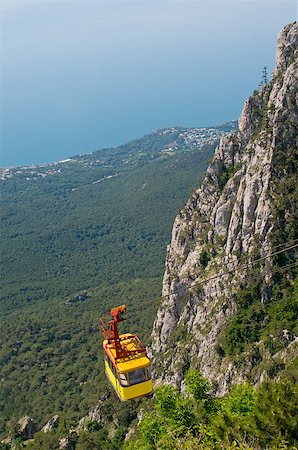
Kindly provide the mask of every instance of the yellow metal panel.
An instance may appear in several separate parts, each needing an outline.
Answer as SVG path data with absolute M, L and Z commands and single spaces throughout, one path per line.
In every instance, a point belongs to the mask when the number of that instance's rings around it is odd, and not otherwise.
M 109 367 L 108 363 L 105 360 L 105 370 L 107 374 L 109 379 L 113 386 L 116 391 L 118 391 L 118 385 L 119 385 L 118 381 L 115 377 L 113 373 Z
M 152 392 L 152 380 L 148 380 L 148 381 L 136 384 L 131 386 L 125 387 L 119 385 L 119 393 L 122 399 L 124 400 L 128 400 L 149 394 Z
M 129 361 L 121 362 L 117 362 L 117 367 L 120 373 L 124 373 L 127 372 L 141 368 L 144 368 L 150 366 L 151 362 L 148 358 L 143 356 Z
M 152 391 L 152 380 L 150 380 L 130 386 L 126 387 L 121 386 L 119 382 L 115 377 L 109 366 L 105 360 L 105 370 L 109 379 L 118 395 L 122 400 L 129 400 L 138 397 L 150 394 Z

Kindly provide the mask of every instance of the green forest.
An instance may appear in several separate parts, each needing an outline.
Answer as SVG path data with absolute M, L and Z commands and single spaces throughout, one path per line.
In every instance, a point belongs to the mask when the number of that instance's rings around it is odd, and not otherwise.
M 5 304 L 5 310 L 36 301 L 71 295 L 80 290 L 96 286 L 115 284 L 137 278 L 162 276 L 165 257 L 165 247 L 170 239 L 171 226 L 176 214 L 188 197 L 193 186 L 198 184 L 214 151 L 215 144 L 198 149 L 177 151 L 173 156 L 161 153 L 165 139 L 163 135 L 160 144 L 155 135 L 151 139 L 151 150 L 140 152 L 140 141 L 116 150 L 106 150 L 56 167 L 57 173 L 46 178 L 30 176 L 25 172 L 1 182 L 1 246 L 2 252 L 1 271 L 3 283 L 1 304 Z M 145 148 L 149 145 L 146 137 Z
M 142 418 L 138 426 L 135 409 L 140 402 L 126 402 L 119 415 L 121 423 L 113 437 L 109 436 L 108 431 L 97 422 L 90 420 L 79 434 L 70 431 L 68 440 L 70 448 L 77 450 L 95 449 L 110 450 L 224 450 L 260 450 L 264 449 L 279 450 L 297 450 L 297 423 L 295 417 L 297 409 L 297 389 L 292 365 L 286 371 L 282 372 L 278 382 L 266 381 L 256 388 L 247 382 L 234 386 L 226 396 L 219 398 L 214 395 L 214 388 L 196 369 L 189 369 L 185 374 L 185 388 L 183 393 L 171 385 L 164 385 L 156 388 L 154 398 L 142 401 Z M 25 448 L 32 450 L 51 450 L 59 447 L 59 442 L 64 430 L 60 423 L 55 432 L 45 433 L 41 431 L 35 434 L 34 440 L 26 442 Z M 109 396 L 105 400 L 105 412 L 108 419 L 113 420 L 116 405 Z M 134 437 L 123 442 L 129 425 L 135 430 Z M 15 439 L 15 449 L 23 448 L 22 438 Z M 2 449 L 6 448 L 3 444 Z
M 282 375 L 279 382 L 266 381 L 256 389 L 247 382 L 234 386 L 226 397 L 216 398 L 212 393 L 212 386 L 199 372 L 190 368 L 185 374 L 185 392 L 181 393 L 174 386 L 166 385 L 156 388 L 154 400 L 145 406 L 146 411 L 138 428 L 138 436 L 128 441 L 124 446 L 125 450 L 147 450 L 198 449 L 205 450 L 228 449 L 246 450 L 270 448 L 272 450 L 295 448 L 293 444 L 297 443 L 297 424 L 295 418 L 295 414 L 297 410 L 297 387 L 294 386 L 290 371 Z

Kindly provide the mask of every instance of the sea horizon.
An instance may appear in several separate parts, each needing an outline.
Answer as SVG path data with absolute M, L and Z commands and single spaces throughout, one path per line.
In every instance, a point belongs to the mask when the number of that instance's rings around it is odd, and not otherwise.
M 260 84 L 263 66 L 267 66 L 269 78 L 275 64 L 275 44 L 278 32 L 289 22 L 295 20 L 296 5 L 293 1 L 240 2 L 230 1 L 205 2 L 195 1 L 170 3 L 164 0 L 135 2 L 131 1 L 95 2 L 70 1 L 37 3 L 24 0 L 20 2 L 3 2 L 1 9 L 2 32 L 1 129 L 0 166 L 6 167 L 43 164 L 106 148 L 116 147 L 158 129 L 175 126 L 190 128 L 212 126 L 238 119 L 244 101 Z

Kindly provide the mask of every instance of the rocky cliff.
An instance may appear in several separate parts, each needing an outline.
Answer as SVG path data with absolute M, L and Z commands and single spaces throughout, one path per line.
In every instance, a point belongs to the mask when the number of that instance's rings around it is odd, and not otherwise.
M 256 383 L 266 376 L 274 376 L 292 361 L 297 341 L 292 329 L 281 329 L 271 324 L 279 301 L 284 301 L 285 290 L 291 294 L 295 271 L 295 262 L 297 218 L 297 190 L 295 181 L 297 174 L 297 55 L 298 27 L 296 22 L 286 26 L 278 36 L 275 68 L 271 82 L 264 80 L 259 89 L 245 102 L 239 121 L 239 131 L 222 138 L 201 187 L 195 191 L 174 222 L 171 242 L 167 250 L 166 269 L 163 282 L 163 301 L 159 309 L 152 333 L 152 350 L 155 361 L 155 376 L 157 380 L 181 385 L 184 371 L 190 366 L 199 368 L 204 375 L 214 382 L 219 393 L 225 393 L 231 383 L 237 383 L 247 378 Z M 242 340 L 244 335 L 246 341 L 237 346 L 237 339 Z M 235 344 L 229 346 L 232 332 Z M 270 345 L 276 341 L 279 345 Z

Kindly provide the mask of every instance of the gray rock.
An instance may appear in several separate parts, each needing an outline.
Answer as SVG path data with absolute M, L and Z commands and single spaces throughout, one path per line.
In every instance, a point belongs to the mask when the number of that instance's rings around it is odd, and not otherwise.
M 269 357 L 261 343 L 256 349 L 260 355 L 260 363 L 255 363 L 253 355 L 248 355 L 245 364 L 240 365 L 219 356 L 216 350 L 219 336 L 237 309 L 235 298 L 241 282 L 245 285 L 255 255 L 264 256 L 271 252 L 271 234 L 275 227 L 272 208 L 272 195 L 274 184 L 279 182 L 273 169 L 273 159 L 277 146 L 287 149 L 287 143 L 295 142 L 297 131 L 294 125 L 298 123 L 297 92 L 297 77 L 298 69 L 297 58 L 298 24 L 287 25 L 279 35 L 277 47 L 276 64 L 272 82 L 262 87 L 260 91 L 246 101 L 239 119 L 239 130 L 237 134 L 229 135 L 222 138 L 200 189 L 196 190 L 174 222 L 171 242 L 167 249 L 166 268 L 164 276 L 162 293 L 164 299 L 158 311 L 153 328 L 151 352 L 155 359 L 154 373 L 156 382 L 170 383 L 180 386 L 183 379 L 183 371 L 190 365 L 199 368 L 206 377 L 217 384 L 219 394 L 224 394 L 231 384 L 243 381 L 246 375 L 251 375 L 252 368 L 259 364 L 260 370 L 253 370 L 256 384 L 264 375 L 261 362 Z M 272 282 L 272 262 L 269 257 L 262 264 L 261 270 L 263 274 L 262 302 L 270 301 Z M 207 267 L 202 267 L 200 256 L 203 250 L 208 253 Z M 288 338 L 286 334 L 285 346 Z
M 68 438 L 61 438 L 59 441 L 59 450 L 72 450 L 72 448 L 70 444 L 70 442 Z
M 42 429 L 42 432 L 43 430 L 45 434 L 46 433 L 53 430 L 57 425 L 59 417 L 60 416 L 56 415 L 52 417 Z
M 37 430 L 37 426 L 35 422 L 28 416 L 24 416 L 24 417 L 20 419 L 17 423 L 17 436 L 23 437 L 25 439 L 31 439 L 35 436 L 34 435 Z

